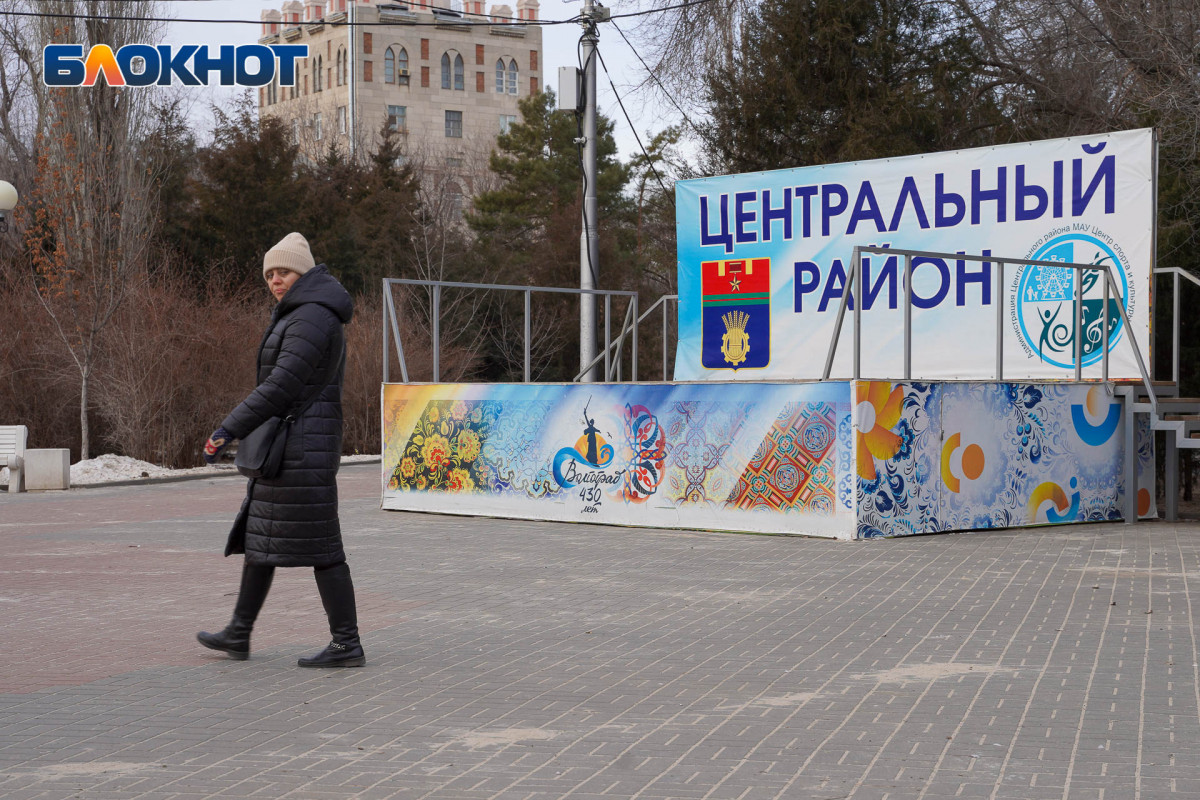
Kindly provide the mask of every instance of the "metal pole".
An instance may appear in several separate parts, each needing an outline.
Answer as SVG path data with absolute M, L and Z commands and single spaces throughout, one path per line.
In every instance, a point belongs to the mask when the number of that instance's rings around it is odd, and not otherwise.
M 995 281 L 994 302 L 996 306 L 996 382 L 1003 381 L 1003 319 L 1006 303 L 1001 299 L 1003 295 L 1004 267 L 1004 261 L 995 262 L 997 270 Z
M 593 16 L 595 12 L 593 0 L 584 0 L 583 19 L 584 33 L 581 44 L 581 51 L 584 62 L 583 90 L 585 94 L 582 133 L 582 146 L 584 181 L 583 214 L 582 220 L 580 282 L 581 289 L 597 289 L 599 266 L 598 258 L 597 171 L 597 114 L 596 101 L 597 87 L 596 50 L 598 35 Z M 580 366 L 588 364 L 595 358 L 596 314 L 595 295 L 584 292 L 580 300 Z M 583 382 L 594 382 L 597 378 L 594 366 L 583 377 Z
M 912 255 L 905 255 L 905 298 L 904 321 L 904 377 L 906 381 L 911 379 L 912 332 L 911 327 L 912 305 L 912 285 L 913 259 Z
M 853 311 L 854 325 L 853 377 L 856 381 L 861 378 L 861 279 L 861 252 L 857 246 L 854 250 L 854 256 L 852 268 L 854 297 L 854 307 Z
M 1084 270 L 1075 270 L 1075 380 L 1084 380 Z
M 441 287 L 435 285 L 433 289 L 432 310 L 432 334 L 433 366 L 432 383 L 440 382 L 440 297 Z
M 385 384 L 389 382 L 390 357 L 390 350 L 388 338 L 389 308 L 391 303 L 385 303 L 383 308 L 382 343 L 383 364 L 382 377 Z M 390 295 L 390 288 L 386 279 L 383 279 L 383 295 Z
M 604 342 L 605 346 L 604 353 L 604 376 L 606 381 L 611 380 L 612 375 L 611 352 L 611 295 L 605 293 L 604 298 Z
M 849 299 L 850 286 L 847 286 L 839 303 L 837 316 L 831 338 L 822 379 L 827 381 L 830 377 L 833 363 L 843 324 L 845 312 Z M 852 268 L 849 279 L 852 280 L 854 272 Z M 857 247 L 855 253 L 857 254 Z
M 524 296 L 524 382 L 529 384 L 531 377 L 531 291 L 525 290 Z
M 402 380 L 405 384 L 409 382 L 405 356 L 400 334 L 396 310 L 390 282 L 385 280 L 385 299 L 393 337 L 396 344 L 399 364 L 400 364 Z
M 639 315 L 639 309 L 638 296 L 636 294 L 631 298 L 633 307 L 632 324 L 631 371 L 631 382 L 638 382 L 638 345 Z
M 1109 341 L 1110 337 L 1109 280 L 1110 269 L 1107 265 L 1102 272 L 1103 290 L 1103 307 L 1102 323 L 1103 327 L 1102 340 L 1102 379 L 1106 384 L 1109 379 Z
M 1180 273 L 1176 270 L 1173 274 L 1173 309 L 1172 326 L 1173 330 L 1172 361 L 1172 380 L 1175 385 L 1177 394 L 1179 393 L 1180 371 Z M 1128 331 L 1131 336 L 1132 331 Z
M 668 315 L 667 311 L 668 305 L 667 301 L 662 303 L 663 311 L 662 336 L 662 379 L 665 383 L 667 379 L 668 359 L 667 345 L 668 329 Z

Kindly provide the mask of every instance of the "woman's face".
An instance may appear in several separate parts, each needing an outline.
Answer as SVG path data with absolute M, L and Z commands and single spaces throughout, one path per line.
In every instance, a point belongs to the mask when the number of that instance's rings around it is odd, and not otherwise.
M 294 283 L 299 279 L 299 274 L 293 271 L 282 268 L 273 268 L 266 271 L 265 275 L 268 287 L 278 303 Z

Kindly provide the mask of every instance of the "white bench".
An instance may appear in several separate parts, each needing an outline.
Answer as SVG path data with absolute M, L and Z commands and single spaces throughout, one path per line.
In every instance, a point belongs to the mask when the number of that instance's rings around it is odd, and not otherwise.
M 0 426 L 0 468 L 7 467 L 9 473 L 8 486 L 8 492 L 13 493 L 24 491 L 24 459 L 27 437 L 27 427 L 22 425 Z

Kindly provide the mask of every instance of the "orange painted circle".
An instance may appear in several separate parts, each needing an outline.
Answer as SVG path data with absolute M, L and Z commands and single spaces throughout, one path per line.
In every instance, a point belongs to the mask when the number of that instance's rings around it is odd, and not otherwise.
M 1149 491 L 1143 487 L 1138 493 L 1138 512 L 1139 516 L 1147 515 L 1150 509 L 1151 500 Z
M 962 470 L 965 477 L 970 480 L 977 480 L 982 473 L 985 463 L 985 459 L 984 452 L 980 446 L 976 444 L 972 444 L 964 449 L 962 457 Z

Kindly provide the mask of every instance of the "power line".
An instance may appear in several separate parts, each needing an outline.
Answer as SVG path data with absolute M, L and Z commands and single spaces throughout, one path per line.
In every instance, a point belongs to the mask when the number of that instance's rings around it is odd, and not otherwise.
M 460 19 L 461 15 L 469 13 L 454 11 L 459 17 L 424 22 L 420 21 L 342 21 L 332 22 L 325 19 L 297 22 L 294 27 L 313 25 L 328 25 L 332 27 L 424 27 L 443 26 L 449 24 L 466 27 L 478 27 L 500 25 L 521 27 L 548 26 L 577 23 L 578 17 L 561 20 L 522 20 L 514 18 L 502 18 L 504 22 L 477 22 Z M 74 14 L 42 12 L 0 11 L 0 15 L 23 17 L 88 21 L 114 21 L 217 24 L 262 25 L 266 20 L 182 18 L 92 14 Z M 280 20 L 273 23 L 283 26 L 289 25 Z M 486 14 L 471 14 L 475 16 L 490 17 Z
M 664 86 L 654 70 L 649 67 L 636 47 L 632 44 L 618 25 L 614 21 L 613 26 L 642 65 L 648 75 L 659 87 L 664 95 L 676 109 L 684 120 L 692 129 L 695 133 L 703 138 L 705 134 L 690 118 L 675 99 L 673 94 Z
M 603 67 L 613 92 L 629 126 L 632 131 L 644 157 L 648 165 L 658 181 L 663 191 L 671 201 L 673 207 L 675 203 L 674 198 L 667 188 L 664 181 L 647 152 L 641 140 L 636 128 L 633 124 L 617 90 L 598 47 L 595 52 L 599 59 L 600 63 Z
M 93 14 L 69 14 L 48 12 L 0 10 L 0 15 L 8 16 L 103 21 L 118 21 L 258 25 L 263 23 L 263 19 L 215 19 L 156 17 Z M 395 26 L 419 27 L 452 24 L 472 27 L 497 24 L 489 22 L 474 22 L 463 20 L 450 23 L 446 19 L 430 22 L 388 21 L 384 22 L 352 21 L 347 20 L 334 22 L 322 19 L 299 23 L 300 25 L 327 24 L 333 27 L 362 27 Z M 689 0 L 681 3 L 643 11 L 612 15 L 609 20 L 632 18 L 710 3 L 715 0 Z M 521 27 L 548 26 L 579 23 L 581 16 L 558 20 L 524 20 L 508 18 L 501 24 Z M 491 15 L 437 8 L 457 15 L 490 17 Z M 189 0 L 195 2 L 201 2 L 205 0 Z

